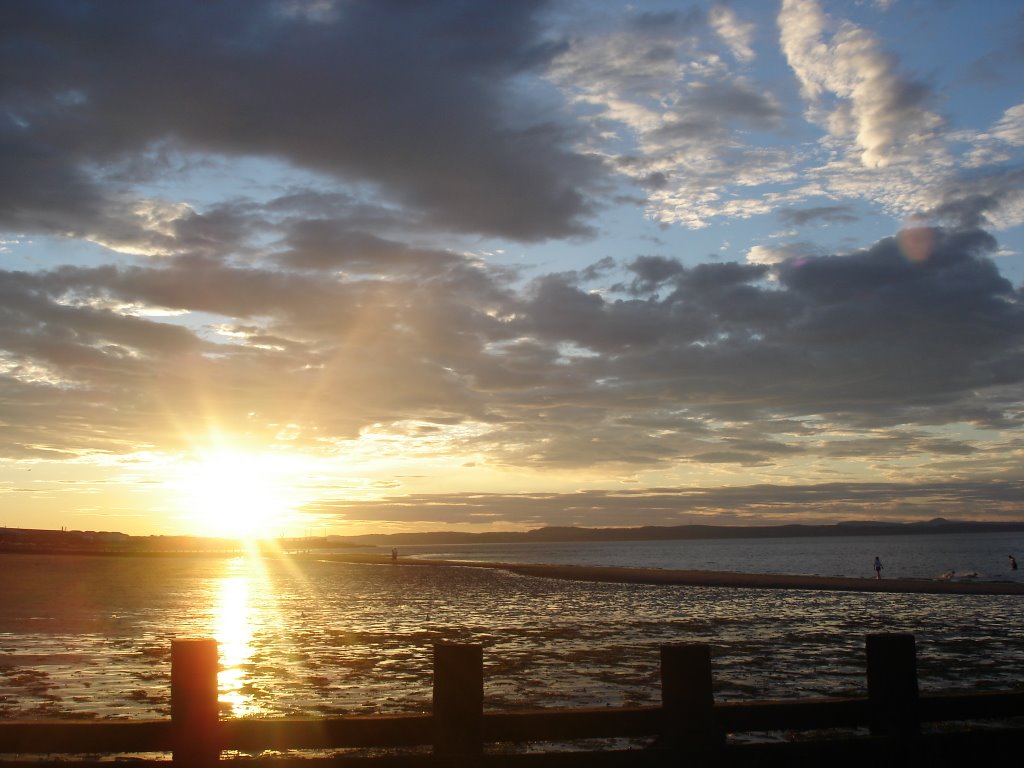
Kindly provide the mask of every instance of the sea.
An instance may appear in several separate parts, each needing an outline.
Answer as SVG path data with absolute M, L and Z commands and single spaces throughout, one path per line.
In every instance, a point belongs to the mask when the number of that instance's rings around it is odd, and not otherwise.
M 777 590 L 599 583 L 527 577 L 496 569 L 339 563 L 316 557 L 121 557 L 0 554 L 0 719 L 101 718 L 134 719 L 169 716 L 170 640 L 179 637 L 215 637 L 221 655 L 220 702 L 224 718 L 422 712 L 430 710 L 432 646 L 440 641 L 482 644 L 485 670 L 485 709 L 657 704 L 659 647 L 663 644 L 701 642 L 711 645 L 716 701 L 864 695 L 864 637 L 878 632 L 910 632 L 916 636 L 920 686 L 923 691 L 1024 690 L 1024 639 L 1021 597 Z M 817 538 L 402 547 L 401 559 L 440 558 L 466 562 L 529 562 L 871 577 L 874 557 L 882 559 L 884 579 L 913 577 L 1021 581 L 1020 571 L 1010 571 L 1008 555 L 1024 558 L 1024 533 Z

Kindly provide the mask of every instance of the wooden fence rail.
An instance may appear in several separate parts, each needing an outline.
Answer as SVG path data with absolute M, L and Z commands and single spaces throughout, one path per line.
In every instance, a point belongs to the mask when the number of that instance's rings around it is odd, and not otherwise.
M 359 716 L 309 719 L 217 719 L 217 647 L 212 639 L 172 641 L 171 719 L 139 721 L 0 721 L 0 765 L 68 765 L 65 761 L 42 762 L 38 756 L 170 752 L 174 763 L 201 768 L 219 763 L 224 750 L 245 752 L 381 748 L 391 753 L 311 759 L 285 758 L 234 758 L 238 763 L 258 765 L 349 765 L 421 768 L 425 766 L 632 766 L 693 765 L 861 765 L 868 759 L 876 765 L 952 765 L 1024 746 L 1024 728 L 1012 718 L 1024 718 L 1024 692 L 953 695 L 919 695 L 914 636 L 887 634 L 867 637 L 867 697 L 758 702 L 713 702 L 710 647 L 699 643 L 661 647 L 661 706 L 546 709 L 511 712 L 484 712 L 482 648 L 476 645 L 435 645 L 432 714 Z M 545 742 L 563 744 L 582 739 L 629 739 L 648 739 L 643 747 L 613 747 L 537 752 L 485 746 Z M 767 731 L 803 732 L 831 731 L 830 735 L 758 743 L 729 740 L 725 735 Z M 1002 719 L 999 728 L 975 726 L 922 731 L 921 723 L 945 723 Z M 88 756 L 75 765 L 101 765 Z M 132 764 L 156 765 L 156 760 Z

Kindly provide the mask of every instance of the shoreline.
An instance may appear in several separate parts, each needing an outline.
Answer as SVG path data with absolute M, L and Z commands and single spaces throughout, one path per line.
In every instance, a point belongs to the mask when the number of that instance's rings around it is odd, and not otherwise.
M 770 589 L 896 593 L 1000 595 L 1024 595 L 1024 584 L 1015 582 L 987 581 L 947 581 L 923 579 L 883 579 L 850 577 L 684 570 L 579 565 L 478 562 L 409 558 L 400 558 L 395 562 L 388 555 L 365 554 L 324 554 L 308 553 L 307 557 L 325 561 L 382 565 L 433 567 L 464 567 L 502 570 L 521 575 L 565 580 L 631 584 Z
M 501 570 L 520 575 L 574 581 L 608 583 L 757 589 L 936 594 L 1024 595 L 1024 583 L 1009 581 L 952 581 L 918 578 L 877 579 L 869 577 L 852 577 L 722 571 L 686 570 L 612 566 L 468 561 L 402 557 L 395 561 L 389 555 L 372 553 L 319 553 L 314 550 L 301 552 L 260 552 L 261 557 L 278 558 L 290 557 L 357 564 L 433 567 L 459 567 Z M 0 550 L 0 555 L 57 555 L 160 558 L 230 558 L 247 556 L 246 551 L 196 551 L 54 550 L 40 549 Z

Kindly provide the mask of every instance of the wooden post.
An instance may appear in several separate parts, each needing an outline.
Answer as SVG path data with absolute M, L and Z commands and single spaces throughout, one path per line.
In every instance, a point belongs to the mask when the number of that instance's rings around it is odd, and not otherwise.
M 724 743 L 724 734 L 715 718 L 710 649 L 708 644 L 687 644 L 667 645 L 661 646 L 661 681 L 663 720 L 661 743 L 675 749 L 704 752 L 717 748 Z
M 171 709 L 173 740 L 173 764 L 202 768 L 218 763 L 220 754 L 218 710 L 218 652 L 216 639 L 174 639 L 171 644 Z
M 868 697 L 870 706 L 870 728 L 873 735 L 909 737 L 919 734 L 920 724 L 915 639 L 913 634 L 879 634 L 868 636 L 866 640 Z
M 482 647 L 478 645 L 434 644 L 433 714 L 433 747 L 435 756 L 442 765 L 469 766 L 479 762 L 483 752 L 483 674 Z

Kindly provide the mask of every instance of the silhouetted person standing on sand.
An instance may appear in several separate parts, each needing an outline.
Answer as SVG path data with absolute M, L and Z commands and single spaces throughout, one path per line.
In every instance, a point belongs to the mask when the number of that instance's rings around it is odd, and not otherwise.
M 1012 554 L 1008 556 L 1011 570 L 1015 571 L 1019 569 L 1018 568 L 1017 562 Z
M 875 556 L 874 563 L 873 567 L 875 571 L 876 575 L 876 579 L 880 579 L 881 577 L 882 564 L 879 557 Z

